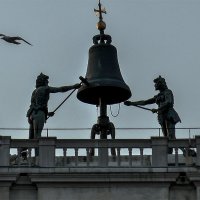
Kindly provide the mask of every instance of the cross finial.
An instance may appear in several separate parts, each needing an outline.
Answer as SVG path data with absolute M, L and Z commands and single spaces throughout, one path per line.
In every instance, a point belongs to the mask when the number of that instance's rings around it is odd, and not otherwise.
M 99 20 L 103 20 L 102 13 L 106 14 L 106 12 L 105 7 L 102 7 L 102 5 L 100 1 L 100 0 L 99 1 L 98 5 L 99 9 L 94 9 L 94 12 L 99 15 Z
M 104 31 L 106 27 L 105 21 L 104 23 L 102 14 L 106 14 L 106 12 L 105 7 L 102 7 L 102 5 L 100 1 L 102 0 L 99 0 L 98 6 L 99 8 L 98 9 L 94 9 L 94 11 L 99 17 L 99 22 L 97 23 L 97 27 L 101 34 L 104 34 Z

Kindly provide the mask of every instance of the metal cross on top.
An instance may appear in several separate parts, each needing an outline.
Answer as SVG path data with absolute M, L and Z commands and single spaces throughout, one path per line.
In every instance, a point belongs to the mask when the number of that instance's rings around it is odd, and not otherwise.
M 98 5 L 99 9 L 94 9 L 94 13 L 95 12 L 98 17 L 99 15 L 99 21 L 96 26 L 98 27 L 96 28 L 100 31 L 100 35 L 104 35 L 104 31 L 106 27 L 106 24 L 103 20 L 102 13 L 106 14 L 106 12 L 105 7 L 102 7 L 100 0 L 99 0 L 99 4 Z
M 106 12 L 105 7 L 102 7 L 100 0 L 99 0 L 98 7 L 99 5 L 99 9 L 94 9 L 94 12 L 99 15 L 99 20 L 102 21 L 103 20 L 102 13 L 106 14 Z

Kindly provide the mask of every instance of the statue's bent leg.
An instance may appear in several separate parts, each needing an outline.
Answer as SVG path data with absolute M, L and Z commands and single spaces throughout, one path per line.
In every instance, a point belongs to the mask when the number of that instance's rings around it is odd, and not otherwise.
M 176 139 L 175 132 L 175 124 L 170 122 L 168 124 L 169 139 Z M 192 149 L 188 148 L 188 153 L 187 151 L 188 155 L 188 156 L 192 156 L 195 157 L 196 156 L 196 152 Z M 178 148 L 182 151 L 184 156 L 186 156 L 186 148 L 182 147 Z
M 176 139 L 175 132 L 175 124 L 170 122 L 167 122 L 168 135 L 169 139 Z

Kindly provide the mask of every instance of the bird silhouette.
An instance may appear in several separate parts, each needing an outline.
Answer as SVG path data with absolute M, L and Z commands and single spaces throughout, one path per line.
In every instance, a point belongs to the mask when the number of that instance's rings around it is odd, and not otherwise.
M 26 43 L 30 45 L 33 45 L 31 44 L 22 38 L 18 36 L 13 36 L 15 37 L 9 36 L 7 36 L 3 34 L 0 34 L 0 38 L 1 36 L 0 40 L 1 39 L 9 43 L 12 43 L 17 45 L 22 44 L 16 40 L 19 40 L 24 41 Z

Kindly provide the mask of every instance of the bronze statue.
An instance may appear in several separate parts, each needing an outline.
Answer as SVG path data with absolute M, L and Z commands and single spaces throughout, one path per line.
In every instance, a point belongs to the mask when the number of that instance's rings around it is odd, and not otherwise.
M 50 116 L 50 117 L 54 115 L 54 112 L 48 112 L 48 102 L 50 93 L 66 92 L 73 89 L 78 89 L 81 85 L 82 84 L 77 84 L 69 86 L 56 87 L 52 87 L 48 86 L 49 80 L 48 82 L 49 77 L 41 73 L 37 78 L 36 83 L 36 89 L 33 91 L 31 99 L 31 104 L 29 109 L 27 113 L 28 121 L 30 125 L 29 132 L 29 139 L 33 139 L 41 137 L 41 133 L 48 116 Z
M 147 110 L 151 110 L 153 113 L 157 113 L 158 115 L 158 121 L 161 126 L 162 130 L 164 136 L 169 138 L 170 139 L 176 139 L 175 132 L 175 127 L 176 123 L 181 122 L 181 120 L 177 112 L 173 109 L 174 103 L 174 99 L 172 91 L 168 88 L 164 78 L 163 79 L 160 75 L 158 78 L 154 79 L 155 86 L 155 90 L 159 90 L 159 93 L 152 98 L 145 100 L 133 102 L 129 101 L 125 101 L 124 104 L 127 106 L 131 106 L 131 105 L 140 107 Z M 155 103 L 158 105 L 158 109 L 150 109 L 143 107 L 140 106 L 142 105 L 153 104 Z M 196 152 L 192 149 L 188 149 L 188 155 L 191 156 L 196 156 Z M 168 148 L 168 153 L 171 154 L 173 153 L 173 148 Z M 186 149 L 184 148 L 180 148 L 182 150 L 184 157 L 186 154 Z
M 158 121 L 161 126 L 162 130 L 164 136 L 169 137 L 169 139 L 175 139 L 175 127 L 176 123 L 181 122 L 181 120 L 177 112 L 173 109 L 174 103 L 174 99 L 172 91 L 168 88 L 164 78 L 163 79 L 160 75 L 158 78 L 154 79 L 155 86 L 155 90 L 159 90 L 159 93 L 152 98 L 145 100 L 133 102 L 129 101 L 125 101 L 124 104 L 127 106 L 136 105 L 134 106 L 152 104 L 156 103 L 159 107 L 156 109 L 151 109 L 152 112 L 158 114 Z M 173 150 L 171 147 L 168 152 L 168 153 L 172 154 Z

